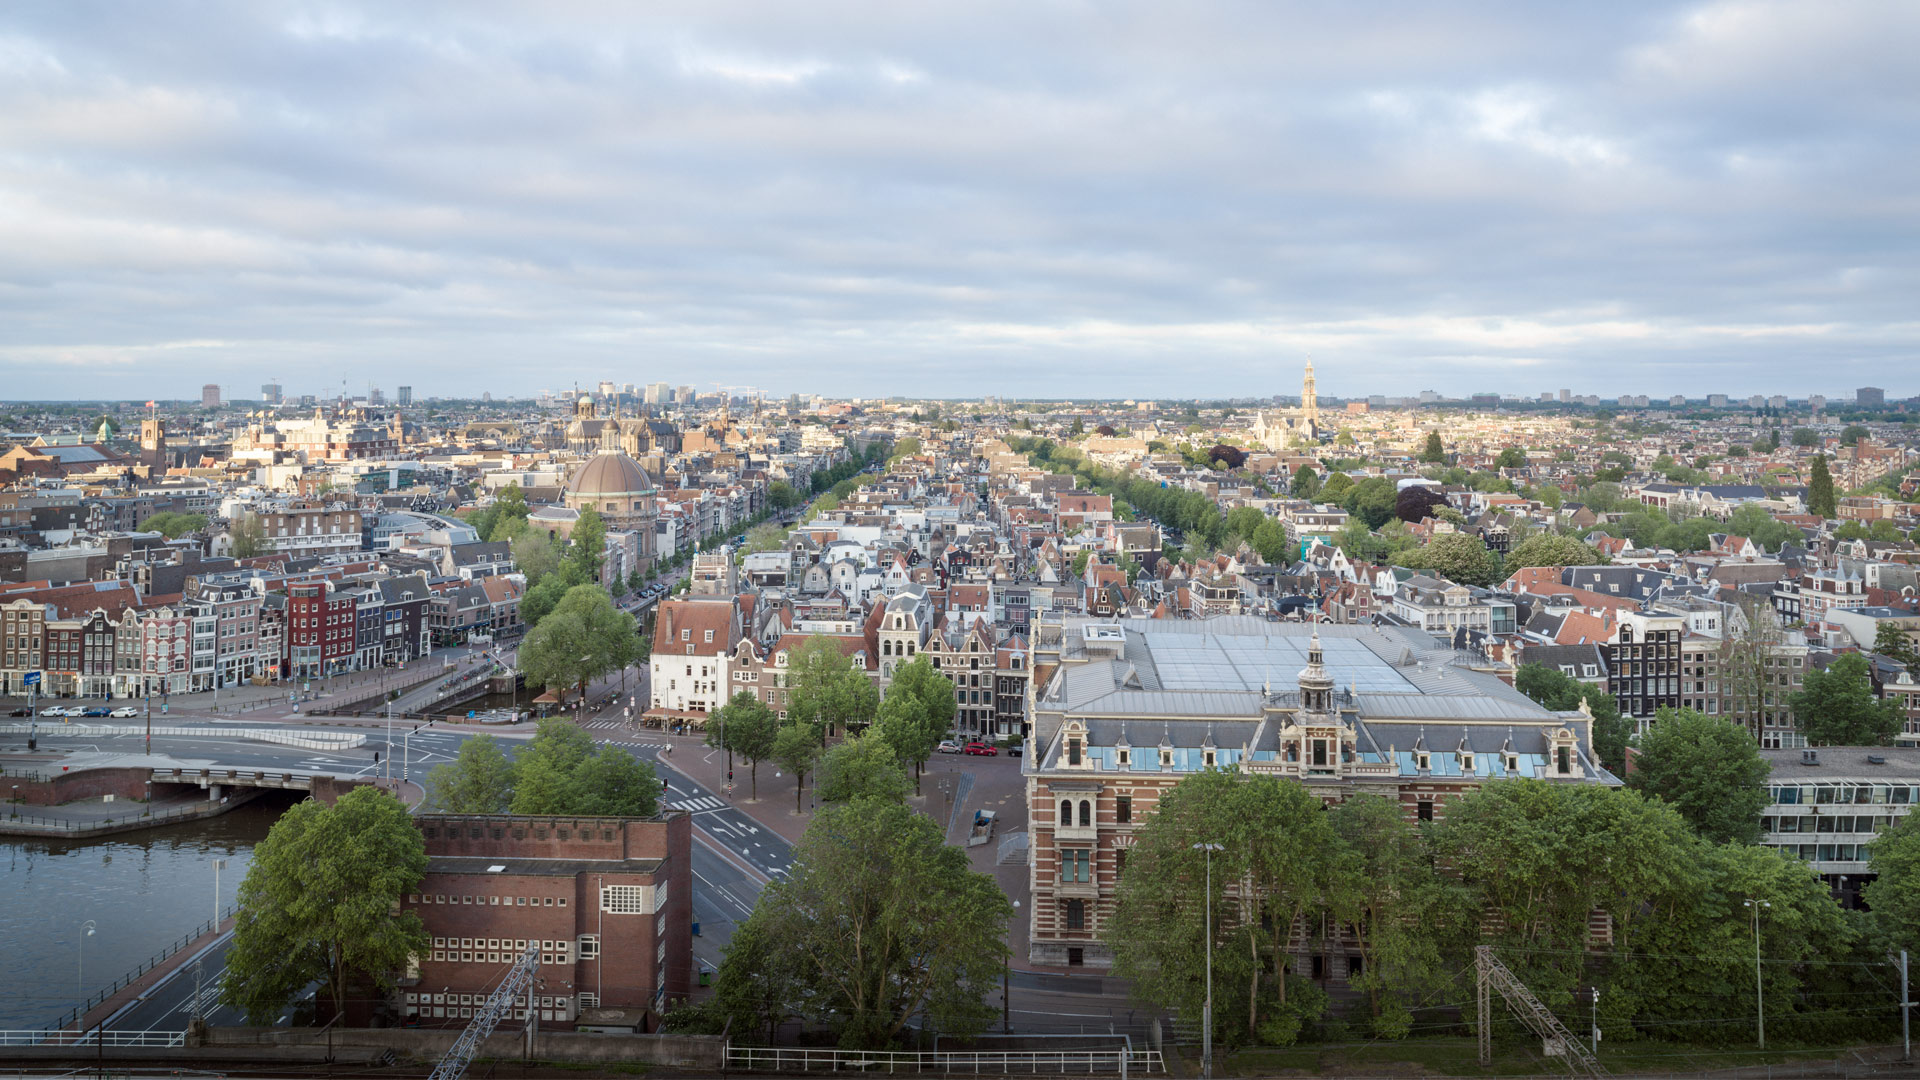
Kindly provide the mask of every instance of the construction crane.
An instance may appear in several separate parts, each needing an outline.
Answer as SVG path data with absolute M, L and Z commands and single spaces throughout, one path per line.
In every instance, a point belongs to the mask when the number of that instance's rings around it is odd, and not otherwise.
M 475 1010 L 473 1018 L 430 1075 L 429 1080 L 459 1080 L 500 1021 L 510 1016 L 516 999 L 525 994 L 528 1029 L 538 1022 L 538 1011 L 534 1008 L 532 992 L 539 963 L 539 941 L 530 941 L 526 952 L 516 961 L 481 1007 Z

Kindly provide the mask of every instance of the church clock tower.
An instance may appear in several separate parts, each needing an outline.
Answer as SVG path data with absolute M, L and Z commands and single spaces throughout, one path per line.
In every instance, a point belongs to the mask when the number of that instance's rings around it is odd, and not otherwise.
M 1304 424 L 1317 436 L 1320 430 L 1317 405 L 1315 376 L 1312 362 L 1309 357 L 1305 367 L 1302 397 L 1302 417 Z

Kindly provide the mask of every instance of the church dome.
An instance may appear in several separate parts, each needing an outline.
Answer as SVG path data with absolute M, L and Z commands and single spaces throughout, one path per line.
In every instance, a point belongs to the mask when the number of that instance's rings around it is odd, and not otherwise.
M 569 481 L 568 494 L 577 498 L 604 497 L 627 497 L 652 494 L 655 490 L 651 481 L 639 464 L 626 454 L 604 452 L 595 455 L 577 470 Z

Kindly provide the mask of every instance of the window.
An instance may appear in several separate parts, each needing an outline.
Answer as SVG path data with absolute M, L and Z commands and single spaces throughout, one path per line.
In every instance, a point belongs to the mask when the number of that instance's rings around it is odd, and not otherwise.
M 1061 862 L 1060 881 L 1064 883 L 1085 883 L 1090 881 L 1091 853 L 1089 849 L 1063 849 L 1061 853 Z
M 1421 821 L 1430 821 L 1434 820 L 1433 814 L 1434 808 L 1433 800 L 1422 799 L 1417 804 L 1417 818 Z
M 1123 795 L 1117 797 L 1116 802 L 1115 820 L 1119 823 L 1131 823 L 1131 796 Z
M 578 958 L 583 960 L 599 958 L 599 941 L 597 935 L 584 935 L 579 938 Z
M 1092 826 L 1091 804 L 1091 800 L 1081 800 L 1079 804 L 1079 825 L 1084 828 Z
M 1068 930 L 1081 930 L 1085 928 L 1085 902 L 1080 899 L 1070 899 L 1065 906 L 1065 925 Z
M 1556 748 L 1556 769 L 1559 774 L 1566 775 L 1571 773 L 1570 748 L 1563 745 Z
M 1081 764 L 1081 742 L 1077 739 L 1070 739 L 1068 742 L 1068 764 L 1071 766 L 1077 766 Z
M 1060 825 L 1067 826 L 1071 826 L 1073 821 L 1072 804 L 1071 800 L 1066 799 L 1062 799 L 1060 805 L 1058 821 Z

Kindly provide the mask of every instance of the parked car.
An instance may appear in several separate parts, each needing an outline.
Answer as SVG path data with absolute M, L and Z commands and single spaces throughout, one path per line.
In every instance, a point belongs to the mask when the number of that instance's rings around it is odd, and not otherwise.
M 32 715 L 32 711 L 25 707 L 16 707 L 8 714 L 12 717 L 26 717 Z
M 86 707 L 80 711 L 79 715 L 86 717 L 106 718 L 111 716 L 113 711 L 110 707 L 102 706 Z
M 947 754 L 955 754 L 960 753 L 962 749 L 961 745 L 951 740 L 942 740 L 937 747 L 937 752 Z
M 51 706 L 41 710 L 40 715 L 43 717 L 64 717 L 69 715 L 67 709 L 61 706 Z
M 140 708 L 133 706 L 125 706 L 112 710 L 110 716 L 114 718 L 133 718 L 138 717 L 141 713 Z
M 964 748 L 964 753 L 968 755 L 985 756 L 996 756 L 998 752 L 997 748 L 991 744 L 980 742 L 969 742 Z

